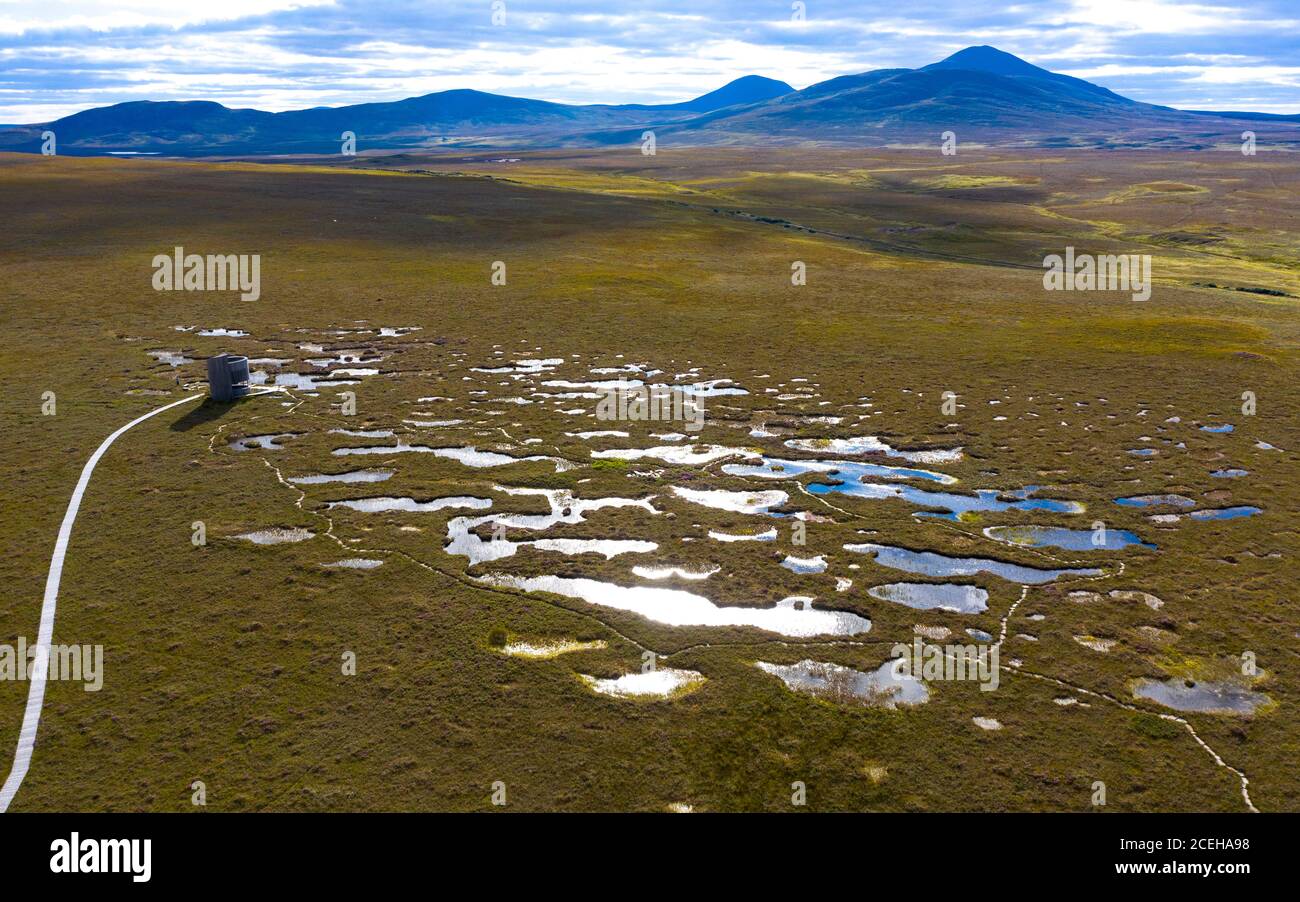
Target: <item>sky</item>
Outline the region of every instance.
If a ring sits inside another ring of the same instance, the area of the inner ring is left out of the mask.
[[[207,100],[270,111],[391,100],[460,87],[569,103],[654,103],[687,100],[746,74],[766,75],[801,88],[832,77],[875,69],[922,66],[970,45],[990,44],[1050,70],[1085,78],[1131,98],[1181,108],[1300,113],[1300,0],[1225,0],[1203,3],[1174,0],[1030,0],[995,8],[943,0],[451,0],[185,0],[0,0],[0,123],[44,122],[88,108],[133,100]]]

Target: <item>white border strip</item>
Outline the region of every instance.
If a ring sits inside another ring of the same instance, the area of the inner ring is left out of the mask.
[[[0,792],[0,813],[5,812],[21,785],[29,768],[44,698],[48,660],[64,558],[81,501],[96,464],[116,439],[131,428],[158,414],[204,396],[196,394],[158,408],[130,422],[107,437],[90,458],[83,469],[72,495],[58,534],[46,582],[37,643],[35,647],[36,659],[32,672],[26,709],[19,735],[12,768]]]

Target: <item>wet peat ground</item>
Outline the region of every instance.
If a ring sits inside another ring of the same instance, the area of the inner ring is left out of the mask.
[[[15,809],[185,810],[196,778],[217,810],[479,810],[499,779],[521,810],[784,810],[793,780],[807,784],[809,808],[840,810],[1086,810],[1098,779],[1116,810],[1246,810],[1242,775],[1259,810],[1295,810],[1295,682],[1296,302],[1194,286],[1209,259],[1178,249],[1149,301],[1047,294],[1037,273],[864,249],[850,242],[612,192],[620,175],[602,170],[599,185],[536,186],[470,177],[348,173],[306,168],[4,157],[0,173],[19,220],[0,245],[10,278],[4,354],[5,516],[5,642],[34,634],[48,553],[77,470],[107,432],[201,382],[204,358],[221,350],[249,355],[259,384],[283,390],[226,406],[207,403],[133,432],[100,464],[70,545],[55,640],[105,645],[104,690],[52,683],[32,768]],[[201,253],[262,253],[263,297],[152,291],[148,260],[178,244]],[[890,648],[914,640],[998,647],[1003,671],[996,692],[951,680],[893,687]],[[616,379],[704,388],[705,423],[598,420],[598,392]],[[788,167],[823,165],[815,199],[792,192],[781,202],[866,211],[898,200],[814,155]],[[1286,272],[1250,249],[1253,227],[1183,203],[1180,229],[1214,217],[1227,271]],[[990,198],[980,213],[1004,224],[998,245],[1042,255],[1013,198]],[[1179,180],[1223,192],[1240,163],[1173,157]],[[1166,207],[1139,191],[1107,214],[1168,231]],[[0,683],[0,736],[15,736],[27,685]],[[1093,165],[1113,190],[1150,181],[1130,159]],[[1266,182],[1250,186],[1279,210],[1269,244],[1296,239]],[[1033,163],[1046,184],[1079,161],[1045,153]],[[808,263],[808,285],[790,285],[792,260]],[[56,393],[57,415],[40,415],[44,391]],[[507,263],[507,285],[490,284],[496,260]],[[701,156],[701,176],[718,179],[714,157]]]

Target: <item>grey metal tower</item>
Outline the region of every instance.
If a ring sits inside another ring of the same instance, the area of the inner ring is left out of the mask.
[[[216,401],[229,402],[247,395],[250,390],[250,375],[248,358],[224,353],[208,358],[207,363],[207,371],[211,397]]]

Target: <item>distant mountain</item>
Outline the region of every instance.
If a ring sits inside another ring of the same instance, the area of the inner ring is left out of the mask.
[[[762,105],[737,112],[724,111],[689,124],[685,128],[750,132],[797,137],[905,136],[920,131],[936,136],[936,130],[960,128],[1034,130],[1067,127],[1072,133],[1080,122],[1126,116],[1145,106],[1085,81],[1053,73],[991,47],[971,47],[924,68],[880,70],[828,80]]]
[[[1268,126],[1270,143],[1300,146],[1300,116],[1184,111],[1135,101],[1084,80],[1048,71],[993,47],[977,45],[919,69],[887,69],[833,78],[798,91],[783,82],[751,74],[687,102],[657,105],[572,105],[465,90],[451,90],[398,101],[272,113],[248,109],[230,109],[214,102],[132,102],[81,112],[47,124],[27,125],[0,131],[0,150],[39,151],[41,130],[55,131],[60,154],[94,154],[118,152],[232,156],[266,154],[339,153],[342,132],[354,132],[358,150],[493,147],[591,146],[638,142],[644,129],[654,129],[661,143],[724,144],[840,143],[847,144],[937,143],[943,130],[957,132],[960,140],[994,144],[1045,145],[1206,147],[1238,142],[1243,128]]]
[[[135,151],[175,146],[197,146],[246,140],[273,119],[273,114],[249,109],[231,110],[218,103],[205,101],[177,102],[134,101],[76,113],[48,125],[24,127],[38,133],[47,128],[55,132],[60,153],[71,153],[76,148]],[[0,148],[9,135],[0,132]]]
[[[745,76],[709,93],[682,103],[658,105],[570,105],[461,89],[435,93],[399,101],[316,108],[275,113],[246,109],[233,109],[208,101],[170,102],[135,101],[80,112],[50,123],[20,126],[0,134],[0,150],[39,151],[41,130],[55,131],[60,154],[129,152],[186,155],[232,155],[270,153],[337,153],[345,130],[356,134],[358,149],[423,147],[449,143],[479,145],[545,143],[548,137],[649,121],[674,121],[734,104],[749,104],[793,92],[791,85],[759,76]]]
[[[884,70],[838,78],[742,111],[720,111],[683,126],[689,129],[720,129],[811,138],[912,132],[965,126],[986,129],[1040,130],[1050,128],[1075,131],[1073,123],[1133,114],[1140,105],[1103,89],[1090,90],[1053,79],[1025,76],[1006,76],[975,69],[930,68],[913,70]]]
[[[277,113],[246,109],[230,109],[214,102],[131,102],[77,113],[54,122],[0,133],[0,149],[38,150],[40,132],[47,128],[56,133],[60,153],[148,152],[182,155],[285,153],[338,153],[343,131],[355,133],[358,148],[428,146],[455,136],[480,136],[487,143],[610,124],[633,121],[644,114],[605,108],[588,108],[468,90],[452,90],[394,102],[361,104],[334,108],[323,107]]]
[[[1274,143],[1300,146],[1300,117],[1276,117],[1265,114],[1198,113],[1138,102],[1084,80],[1048,71],[991,46],[970,47],[920,69],[888,69],[834,78],[760,104],[717,110],[683,123],[664,123],[660,142],[711,143],[847,143],[851,144],[938,143],[942,131],[956,131],[960,140],[1005,145],[1148,147],[1207,147],[1239,142],[1244,120],[1266,120],[1279,126],[1269,137]],[[613,132],[596,136],[601,141],[627,140],[630,135]]]
[[[703,113],[740,104],[749,104],[768,100],[795,92],[794,88],[785,82],[754,75],[739,78],[716,90],[686,102],[662,107],[664,109],[677,109]]]
[[[1197,115],[1261,121],[1294,122],[1300,122],[1300,114],[1279,114],[1255,112],[1205,111],[1187,111]]]
[[[981,72],[1016,79],[1036,79],[1050,82],[1066,92],[1082,97],[1093,96],[1127,104],[1137,103],[1112,92],[1105,88],[1075,77],[1054,73],[1029,63],[1013,55],[987,45],[967,47],[938,62],[922,67],[920,71],[956,70]]]

